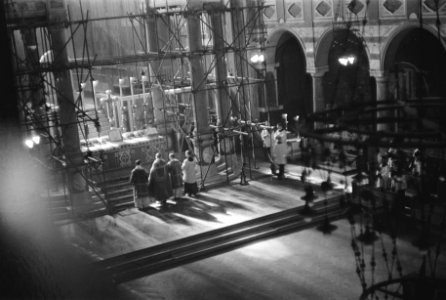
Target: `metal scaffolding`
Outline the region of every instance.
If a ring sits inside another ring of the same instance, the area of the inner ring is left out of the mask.
[[[23,127],[30,137],[38,136],[42,138],[37,160],[52,172],[64,174],[67,194],[72,202],[76,184],[85,186],[79,189],[89,193],[94,191],[108,208],[107,200],[96,185],[103,170],[101,152],[92,150],[99,143],[108,144],[112,135],[118,132],[126,139],[143,135],[151,132],[163,137],[158,142],[158,149],[183,153],[185,149],[193,149],[201,168],[201,188],[215,171],[218,164],[224,165],[226,178],[241,171],[236,169],[240,162],[250,164],[255,161],[254,144],[260,121],[258,107],[264,104],[264,78],[261,71],[264,67],[265,30],[262,18],[264,8],[263,1],[138,1],[113,0],[102,3],[87,1],[30,1],[6,0],[8,29],[13,45],[16,82]]]

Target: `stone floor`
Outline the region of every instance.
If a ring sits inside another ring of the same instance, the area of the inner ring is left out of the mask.
[[[351,247],[351,227],[347,220],[334,221],[336,228],[329,236],[312,229],[254,243],[246,247],[170,270],[122,284],[119,289],[125,298],[144,299],[207,299],[285,299],[358,299],[361,292],[360,282],[356,272],[355,256]],[[197,199],[185,197],[177,201],[170,200],[167,207],[157,210],[150,210],[146,213],[133,209],[129,209],[112,216],[108,216],[67,224],[59,227],[65,239],[90,260],[103,259],[176,239],[243,221],[289,208],[303,205],[303,183],[299,181],[302,167],[295,165],[287,165],[287,178],[280,181],[270,176],[268,165],[259,162],[249,175],[249,185],[240,185],[238,179],[228,185],[211,188],[201,192]],[[388,273],[385,261],[379,261],[383,248],[391,253],[392,243],[386,234],[382,234],[374,247],[366,245],[363,249],[368,264],[373,251],[378,258],[373,280],[377,281],[387,279]],[[421,263],[421,253],[409,240],[400,240],[398,249],[405,273],[418,271]],[[307,181],[314,183],[319,202],[325,198],[317,186],[329,176],[324,170],[313,170]],[[343,193],[345,176],[332,174],[331,178],[337,189],[329,193]],[[367,281],[372,282],[371,272]]]
[[[102,282],[100,276],[91,272],[87,263],[140,249],[286,209],[303,205],[303,183],[299,181],[302,166],[288,164],[286,180],[278,180],[269,175],[268,165],[259,162],[248,176],[249,185],[240,185],[238,180],[222,186],[209,188],[202,192],[197,199],[185,197],[178,201],[170,201],[167,207],[145,213],[132,208],[110,215],[49,227],[48,222],[38,206],[27,205],[28,211],[20,210],[20,215],[3,222],[18,223],[6,232],[13,238],[0,238],[0,254],[5,257],[0,264],[2,280],[15,294],[6,294],[5,299],[16,299],[10,296],[22,293],[20,299],[33,299],[41,297],[48,299],[149,299],[190,300],[289,299],[358,299],[361,293],[361,286],[356,271],[355,255],[351,247],[352,227],[346,219],[333,222],[336,227],[332,234],[323,234],[315,228],[253,243],[246,247],[122,284],[116,289]],[[393,245],[388,235],[384,231],[374,245],[363,245],[359,251],[364,254],[367,284],[387,279],[389,266],[383,258],[383,249],[391,256]],[[398,257],[403,267],[404,274],[419,271],[423,253],[412,244],[414,236],[409,235],[397,240]],[[324,194],[319,190],[320,182],[327,179],[327,171],[314,170],[307,180],[315,184],[316,201],[324,201]],[[332,174],[336,189],[329,193],[343,193],[345,177]],[[439,272],[445,272],[446,266],[443,250],[440,259],[436,264]],[[369,270],[372,256],[377,260],[374,273]]]

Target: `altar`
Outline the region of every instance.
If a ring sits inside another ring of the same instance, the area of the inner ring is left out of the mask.
[[[150,128],[131,132],[121,133],[119,128],[110,130],[109,134],[105,136],[87,139],[81,141],[81,150],[83,154],[97,158],[102,161],[101,167],[101,171],[110,171],[117,170],[134,166],[136,160],[141,160],[142,165],[148,165],[152,163],[157,152],[167,152],[167,143],[165,137],[158,134],[157,128]]]

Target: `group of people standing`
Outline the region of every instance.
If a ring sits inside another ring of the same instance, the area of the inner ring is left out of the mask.
[[[141,164],[141,160],[136,160],[134,169],[131,170],[129,182],[134,186],[134,199],[135,207],[141,210],[145,209],[152,203],[157,201],[164,205],[169,198],[177,199],[181,197],[183,188],[185,194],[194,198],[198,192],[198,188],[196,176],[196,161],[192,152],[188,149],[185,153],[185,158],[182,163],[176,158],[173,152],[169,153],[169,160],[166,162],[162,157],[161,153],[156,153],[155,158],[148,173]]]
[[[287,131],[280,122],[276,126],[276,130],[274,131],[269,127],[264,127],[261,132],[261,136],[263,143],[263,147],[266,158],[270,161],[271,165],[271,171],[273,175],[277,175],[278,179],[280,180],[284,178],[285,168],[287,161],[288,148],[287,147]]]

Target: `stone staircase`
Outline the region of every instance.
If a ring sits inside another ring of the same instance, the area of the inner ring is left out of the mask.
[[[129,182],[129,176],[119,176],[119,177],[108,179],[100,184],[101,189],[103,190],[108,203],[112,211],[116,211],[130,207],[134,206],[133,199],[133,189]],[[131,173],[129,169],[128,174]]]
[[[108,179],[103,182],[99,185],[104,193],[108,203],[113,211],[127,208],[134,206],[133,197],[133,189],[129,182],[128,174],[130,173],[130,169],[123,175]],[[231,167],[226,168],[226,164],[223,159],[216,163],[217,174],[209,175],[204,178],[207,168],[206,166],[201,168],[201,174],[199,169],[197,172],[197,182],[200,188],[202,175],[203,176],[204,186],[207,188],[225,183],[236,178],[239,173],[234,171]]]
[[[67,191],[54,191],[46,195],[40,196],[48,202],[49,213],[55,223],[73,220],[79,217],[73,209],[69,196]],[[109,211],[104,203],[105,195],[97,189],[95,193],[91,188],[90,191],[90,201],[91,205],[87,213],[83,213],[81,217],[88,218],[93,217],[101,215],[107,214]]]
[[[101,176],[96,177],[94,183],[90,188],[91,207],[87,213],[82,214],[82,217],[86,218],[98,216],[112,213],[129,208],[134,206],[133,197],[133,188],[129,181],[129,176],[131,168],[127,168],[113,174],[107,174],[102,180],[98,180]],[[197,168],[197,182],[200,188],[203,179],[205,189],[224,184],[239,177],[240,171],[235,171],[230,167],[226,167],[225,159],[219,159],[213,167],[213,172],[206,175],[207,167]],[[48,202],[51,216],[55,222],[60,222],[73,220],[79,217],[75,215],[69,198],[68,191],[61,188],[57,191],[53,191],[43,196]]]

